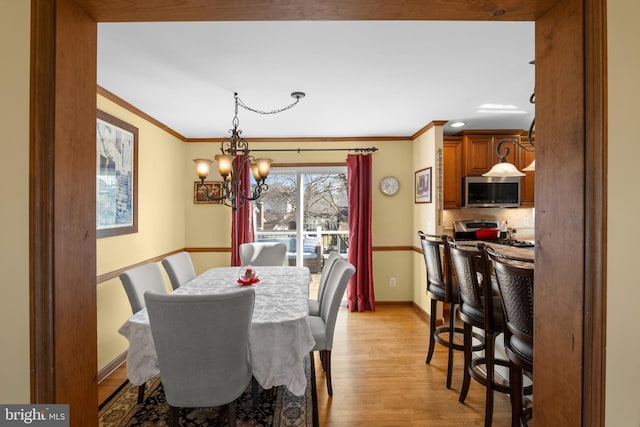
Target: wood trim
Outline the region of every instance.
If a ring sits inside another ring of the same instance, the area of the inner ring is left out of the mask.
[[[605,426],[606,380],[606,372],[607,264],[607,153],[608,149],[607,100],[607,15],[606,0],[586,0],[585,5],[585,122],[586,155],[585,258],[584,355],[582,412],[583,426]]]
[[[210,20],[227,21],[276,20],[429,20],[533,21],[554,5],[559,0],[531,0],[514,2],[513,0],[447,0],[445,8],[442,0],[426,1],[415,1],[399,3],[393,0],[356,0],[348,1],[330,0],[319,2],[280,0],[271,0],[266,8],[263,0],[245,0],[237,2],[231,2],[223,0],[138,0],[134,3],[129,0],[77,0],[96,21],[124,22],[175,21],[206,21]]]
[[[413,140],[417,139],[420,136],[436,126],[443,126],[449,121],[443,120],[435,120],[437,121],[432,121],[420,129],[411,136],[410,139]]]
[[[126,362],[127,350],[119,355],[101,369],[98,372],[97,377],[97,381],[99,385],[103,381],[112,373]]]
[[[534,377],[536,400],[533,410],[536,425],[581,426],[587,421],[582,418],[584,363],[584,313],[586,241],[590,239],[585,222],[586,214],[585,129],[584,0],[562,0],[535,23],[536,123],[536,243],[535,254],[536,272],[535,283],[534,356],[535,362]],[[566,249],[570,240],[571,250]]]
[[[115,278],[118,278],[120,274],[124,273],[124,272],[133,268],[153,262],[160,262],[165,258],[171,255],[184,251],[184,249],[180,249],[178,250],[172,251],[131,265],[100,275],[96,276],[96,285]]]
[[[52,256],[54,243],[53,234],[54,223],[53,206],[53,175],[55,171],[54,159],[55,123],[54,101],[55,97],[55,56],[56,52],[55,39],[55,3],[47,0],[32,0],[31,7],[30,132],[29,169],[30,188],[29,247],[30,333],[31,358],[30,362],[31,376],[31,403],[51,403],[55,402],[54,319],[53,260]]]
[[[95,179],[95,164],[96,152],[95,139],[96,96],[95,91],[97,27],[94,21],[80,9],[74,0],[32,0],[32,57],[30,113],[30,259],[29,263],[31,340],[31,403],[50,404],[62,403],[71,405],[70,425],[97,426],[97,325],[96,288],[88,282],[96,273]],[[81,254],[83,262],[77,260]]]
[[[582,8],[584,0],[537,0],[512,2],[507,0],[498,0],[498,4],[481,0],[452,0],[447,8],[434,7],[435,1],[414,2],[408,7],[398,9],[397,2],[368,3],[360,1],[341,3],[330,1],[321,5],[319,10],[315,11],[316,3],[300,6],[302,2],[278,1],[270,7],[257,6],[255,1],[232,3],[215,3],[212,8],[211,0],[141,0],[133,6],[130,0],[115,0],[108,2],[100,0],[75,0],[75,4],[82,6],[96,21],[129,21],[196,20],[307,19],[397,19],[536,20],[536,61],[550,55],[572,57],[576,50],[583,54],[582,44],[584,37],[581,26],[575,33],[567,34],[567,21],[559,20],[550,26],[551,16],[558,12],[549,10],[573,8],[584,19]],[[78,26],[85,22],[84,16],[74,19],[44,13],[51,20],[38,23],[37,31],[42,31],[51,35],[48,46],[56,52],[49,53],[42,33],[38,36],[39,48],[31,51],[39,58],[32,58],[32,64],[47,57],[69,61],[73,59],[77,69],[83,71],[82,81],[70,82],[66,75],[70,70],[65,68],[55,73],[42,64],[38,67],[43,73],[32,73],[37,81],[31,84],[32,107],[31,112],[32,127],[40,126],[39,130],[32,129],[31,141],[44,137],[51,145],[56,141],[65,152],[72,141],[79,141],[83,138],[77,133],[72,133],[73,138],[66,138],[62,135],[53,134],[54,124],[47,125],[49,118],[55,118],[55,124],[65,126],[70,122],[83,127],[92,120],[85,119],[83,111],[72,121],[68,116],[70,112],[76,112],[76,102],[85,103],[91,98],[96,102],[95,83],[84,79],[84,74],[95,76],[95,67],[84,68],[87,53],[95,55],[95,46],[87,48],[83,41],[84,31],[76,31],[74,41],[67,36]],[[78,291],[75,295],[84,301],[74,303],[83,309],[95,303],[95,288],[91,286],[78,290],[74,279],[69,287],[68,277],[57,277],[54,282],[51,269],[68,271],[72,268],[77,268],[76,260],[61,254],[82,253],[89,265],[95,260],[95,248],[82,252],[82,237],[70,241],[54,240],[45,228],[35,229],[48,223],[61,229],[66,226],[86,228],[88,220],[77,217],[92,210],[84,204],[67,218],[62,215],[52,215],[49,223],[43,212],[31,213],[34,217],[30,222],[30,255],[35,257],[39,249],[41,257],[30,260],[30,284],[33,284],[32,293],[46,292],[47,283],[57,284],[56,295],[31,296],[31,318],[38,328],[44,327],[47,320],[34,316],[34,305],[38,299],[44,304],[52,304],[53,316],[78,316],[73,310],[68,310],[60,304],[59,299],[69,297],[69,290]],[[537,222],[547,222],[548,235],[542,236],[543,243],[535,250],[545,254],[539,264],[551,274],[556,266],[560,264],[556,277],[543,288],[554,287],[561,290],[561,299],[550,304],[545,311],[550,319],[547,323],[536,321],[536,334],[539,326],[556,329],[547,337],[550,344],[563,349],[567,338],[567,328],[556,328],[557,323],[565,320],[567,310],[582,307],[583,301],[573,300],[571,305],[567,305],[564,299],[571,292],[580,299],[583,295],[584,253],[580,252],[580,260],[577,265],[580,270],[577,276],[562,274],[568,261],[574,260],[558,242],[575,241],[581,247],[591,231],[580,218],[584,215],[585,203],[581,205],[562,206],[565,210],[570,208],[575,223],[582,226],[580,233],[575,233],[572,224],[565,229],[564,216],[556,213],[557,208],[550,204],[535,217]],[[543,404],[534,406],[535,416],[540,424],[557,425],[581,425],[581,396],[577,405],[569,396],[581,394],[580,380],[575,382],[580,390],[576,393],[572,383],[567,384],[564,369],[570,372],[581,368],[581,362],[575,363],[573,354],[564,352],[561,357],[555,357],[555,366],[543,381],[537,381],[537,398]],[[576,73],[574,67],[562,67],[565,63],[553,61],[546,66],[536,65],[536,78],[538,90],[551,84],[559,95],[546,100],[542,96],[538,96],[537,110],[548,119],[552,114],[565,121],[564,112],[571,116],[575,110],[582,110],[584,100],[574,100],[575,84],[583,86],[579,93],[585,93],[581,73],[584,68],[584,61],[579,61],[583,68]],[[72,375],[67,375],[67,367],[54,365],[51,370],[42,372],[52,378],[61,379],[61,384],[51,383],[49,393],[64,400],[68,381],[74,380],[79,391],[74,396],[85,396],[70,403],[82,414],[95,410],[93,393],[82,388],[88,379],[95,381],[95,362],[92,373],[84,371],[85,356],[90,358],[96,343],[86,339],[82,344],[89,348],[82,352],[81,370],[78,365]],[[49,191],[54,181],[47,181],[43,189],[33,182],[43,177],[61,174],[67,165],[53,163],[48,170],[38,171],[36,177],[30,176],[31,205],[32,209],[46,209],[48,200],[43,192]],[[584,165],[584,158],[578,149],[568,163],[571,170],[552,177],[547,171],[547,179],[553,179],[563,188],[574,183],[567,178],[570,172],[583,181],[585,177],[583,171],[575,170],[575,163],[580,162]],[[567,160],[565,149],[573,147],[576,136],[557,131],[553,126],[547,130],[552,141],[563,140],[563,145],[553,144],[562,155],[560,160]],[[77,194],[85,194],[83,183],[92,174],[87,171],[83,180],[69,183],[56,181],[56,191]],[[64,346],[54,347],[55,342],[52,337],[50,342],[45,343],[57,358],[79,361],[70,351],[77,351],[78,347],[71,345],[66,352]],[[72,425],[97,425],[97,419],[79,418],[77,413],[72,412]],[[558,349],[537,346],[536,353],[550,360],[556,355]],[[538,38],[539,26],[555,27],[559,32],[550,34],[545,38]],[[62,5],[71,8],[71,0],[57,0],[50,9],[58,12]],[[555,393],[545,388],[552,380],[556,380],[556,387],[562,395],[554,402]],[[32,0],[32,10],[44,11],[46,0]],[[50,96],[35,95],[34,90],[50,85]],[[75,274],[86,281],[96,274],[84,274],[84,265]],[[555,166],[555,161],[548,162],[546,166],[541,165],[538,177],[545,175],[544,169]],[[584,132],[584,119],[578,127],[568,126],[578,132]],[[79,324],[72,331],[77,333],[80,328],[90,329],[91,325]],[[30,167],[34,158],[45,159],[44,152],[37,156],[31,152]],[[77,48],[73,55],[64,56],[74,44]],[[60,115],[48,115],[56,105]],[[546,143],[541,141],[540,155],[544,155]],[[93,316],[89,313],[83,318],[92,321],[95,317],[95,306]],[[500,16],[495,15],[501,6],[507,13]],[[583,194],[582,185],[572,187],[578,193]],[[575,74],[579,81],[571,82],[567,80]],[[58,89],[57,99],[53,100],[54,86]],[[580,327],[578,340],[583,337],[584,329]],[[66,161],[82,160],[71,155]],[[557,81],[553,79],[562,69],[563,73]],[[91,230],[87,228],[87,240],[91,240]],[[568,27],[574,30],[574,22],[571,18]],[[560,406],[565,410],[566,416],[557,411]],[[558,279],[559,275],[566,281],[562,283]],[[52,69],[56,61],[49,61]],[[63,29],[68,24],[72,24],[70,29]],[[544,354],[546,349],[551,350],[549,355]],[[39,333],[32,327],[32,333]],[[40,335],[45,341],[47,335]],[[88,41],[95,42],[90,36]],[[62,33],[66,37],[57,37]]]
[[[121,107],[149,122],[177,138],[182,141],[185,141],[185,137],[171,128],[124,100],[108,90],[97,84],[97,93]],[[221,142],[219,138],[217,142]]]
[[[413,250],[413,246],[374,246],[371,250],[375,252],[380,251],[402,251]]]
[[[228,247],[199,247],[197,248],[185,248],[184,250],[191,253],[203,253],[207,252],[214,253],[221,253],[225,252],[230,253],[232,248]]]
[[[411,303],[417,315],[428,325],[430,324],[430,314],[424,310],[424,309],[414,302]],[[444,319],[436,319],[436,326],[439,327],[443,325],[444,325]],[[380,302],[376,301],[376,304],[381,304]]]
[[[252,142],[269,143],[277,143],[282,142],[289,143],[302,142],[300,143],[313,142],[364,142],[387,141],[411,141],[413,138],[406,136],[363,136],[355,137],[350,137],[252,137],[248,139]],[[184,141],[188,143],[221,143],[222,137],[217,138],[186,138]]]

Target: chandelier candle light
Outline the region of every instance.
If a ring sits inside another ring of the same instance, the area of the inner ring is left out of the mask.
[[[259,114],[274,114],[284,111],[293,107],[306,95],[302,92],[294,92],[290,94],[296,101],[283,108],[271,111],[261,111],[248,107],[238,98],[238,94],[234,92],[235,104],[235,114],[232,122],[233,128],[229,130],[231,135],[223,139],[220,146],[221,154],[214,156],[223,183],[222,194],[218,197],[208,197],[213,200],[223,200],[224,204],[235,209],[244,206],[246,202],[257,200],[268,187],[266,180],[269,174],[272,160],[265,158],[256,158],[250,154],[248,142],[241,136],[242,130],[238,129],[239,124],[238,111],[239,106]],[[196,166],[196,172],[201,181],[200,185],[204,187],[204,182],[209,174],[210,167],[213,161],[208,159],[194,159]],[[242,188],[242,173],[248,165],[257,184],[251,191],[247,191]]]

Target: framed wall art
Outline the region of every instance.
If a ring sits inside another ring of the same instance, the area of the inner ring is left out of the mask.
[[[194,204],[221,204],[223,199],[215,199],[222,195],[222,181],[204,181],[204,185],[199,181],[194,181]]]
[[[123,121],[98,109],[96,125],[96,234],[98,238],[134,233],[138,232],[137,213],[137,168],[138,146],[138,129]]]
[[[432,169],[433,168],[429,167],[415,172],[415,203],[432,203]]]

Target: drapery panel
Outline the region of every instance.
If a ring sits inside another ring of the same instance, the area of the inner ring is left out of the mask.
[[[361,154],[347,156],[348,182],[349,226],[349,237],[348,260],[355,266],[356,271],[349,283],[347,290],[347,303],[350,311],[375,311],[375,300],[372,267],[371,221],[372,215],[372,154]]]
[[[254,241],[253,217],[252,208],[252,202],[246,201],[242,206],[232,210],[231,251],[231,266],[240,266],[241,262],[239,254],[239,246],[243,243],[250,243]],[[241,181],[241,193],[246,194],[251,194],[251,183],[249,162],[246,163],[243,169],[240,173]],[[236,156],[235,163],[239,168],[241,156]]]

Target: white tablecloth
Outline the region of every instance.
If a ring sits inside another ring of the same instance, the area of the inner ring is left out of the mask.
[[[303,362],[304,358],[313,348],[315,344],[307,318],[310,276],[308,267],[254,267],[261,282],[253,285],[256,296],[249,341],[252,370],[255,378],[265,389],[283,384],[294,394],[303,395],[306,387],[306,379]],[[127,375],[132,385],[140,385],[159,373],[156,354],[146,308],[134,314],[118,331],[129,340],[129,349],[127,357]],[[237,282],[239,267],[224,267],[209,270],[174,291],[175,294],[207,294],[228,292],[239,287]]]

